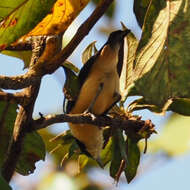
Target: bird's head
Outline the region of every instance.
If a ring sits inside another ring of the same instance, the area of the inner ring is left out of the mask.
[[[121,43],[124,38],[130,31],[131,30],[127,30],[121,31],[123,30],[118,30],[116,31],[115,31],[110,34],[108,39],[106,43],[108,46],[109,44],[111,48],[113,48],[118,47],[118,45],[120,46]]]

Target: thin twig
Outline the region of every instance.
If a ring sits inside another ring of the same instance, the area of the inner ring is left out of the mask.
[[[41,78],[43,76],[46,74],[50,74],[54,72],[71,54],[76,48],[83,39],[89,32],[92,28],[105,12],[109,6],[113,1],[114,0],[102,0],[100,3],[87,20],[81,25],[71,41],[70,42],[62,51],[58,53],[51,59],[47,63],[47,60],[41,59],[39,61],[33,68],[29,70],[26,74],[14,77],[0,76],[0,87],[4,89],[19,89],[27,87],[30,85],[37,83]]]

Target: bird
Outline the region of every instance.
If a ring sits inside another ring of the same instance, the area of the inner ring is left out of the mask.
[[[97,53],[89,59],[84,65],[80,71],[78,76],[79,86],[79,92],[77,97],[75,101],[69,102],[67,108],[67,113],[72,114],[78,114],[86,112],[89,112],[95,115],[103,115],[107,113],[120,99],[119,77],[121,72],[121,65],[118,65],[119,59],[119,54],[121,45],[124,41],[124,37],[131,31],[127,29],[123,31],[119,30],[112,32],[109,36],[107,41]],[[72,135],[83,144],[87,152],[95,159],[99,159],[100,155],[103,145],[103,131],[100,127],[89,124],[79,124],[69,123]]]

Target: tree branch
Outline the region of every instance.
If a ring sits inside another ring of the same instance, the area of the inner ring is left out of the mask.
[[[119,128],[125,130],[126,134],[130,136],[136,137],[140,135],[141,133],[142,132],[147,131],[147,134],[150,135],[156,132],[154,128],[154,124],[149,120],[144,121],[138,118],[125,119],[123,118],[114,118],[110,116],[96,116],[89,114],[62,114],[58,115],[51,115],[43,116],[37,120],[33,120],[28,129],[30,131],[38,130],[46,127],[53,124],[58,123],[69,122],[77,124],[82,124],[80,123],[86,124],[90,124],[95,125],[101,127],[109,126],[113,128]]]
[[[18,92],[13,94],[14,93],[9,93],[0,91],[0,101],[3,100],[3,101],[12,102],[19,104],[23,104],[24,100],[25,102],[27,97],[23,94],[25,93],[22,92]]]
[[[37,83],[41,78],[43,76],[46,74],[50,74],[54,72],[61,64],[63,62],[67,59],[76,48],[83,39],[89,32],[92,28],[105,12],[110,5],[113,1],[114,0],[102,0],[100,3],[87,20],[81,25],[71,41],[70,42],[62,51],[56,54],[53,58],[48,61],[46,59],[40,58],[38,63],[24,75],[13,77],[0,76],[0,87],[4,89],[19,89],[27,87],[30,85]]]

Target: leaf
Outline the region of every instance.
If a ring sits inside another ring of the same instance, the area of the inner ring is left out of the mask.
[[[98,51],[95,45],[96,41],[95,41],[91,43],[90,43],[83,52],[82,55],[82,63],[85,64],[90,58],[92,56]]]
[[[79,155],[78,159],[79,171],[80,171],[88,164],[89,158],[89,157],[83,154],[81,155]]]
[[[134,12],[136,16],[138,22],[141,27],[143,26],[145,16],[147,12],[149,4],[150,6],[152,1],[153,0],[145,0],[141,1],[137,0],[134,0]],[[156,9],[156,8],[154,5],[152,8]]]
[[[169,110],[171,110],[175,112],[186,116],[190,116],[190,99],[186,98],[176,98],[174,99],[173,99],[171,104],[168,109]]]
[[[4,179],[0,173],[0,189],[3,190],[11,190],[12,189],[9,185]]]
[[[29,32],[37,23],[41,21],[43,17],[45,17],[52,7],[55,2],[55,0],[20,0],[15,1],[9,0],[1,0],[0,3],[0,50],[2,50],[7,47],[7,46],[13,42],[14,42],[20,37]]]
[[[190,12],[190,2],[185,0],[171,1],[163,1],[159,1],[160,5],[157,10],[161,8],[161,10],[159,14],[153,10],[148,14],[146,22],[144,32],[144,36],[139,46],[138,53],[136,61],[135,71],[137,78],[143,77],[136,82],[135,83],[135,87],[139,95],[143,96],[144,100],[146,104],[156,105],[162,111],[166,110],[170,105],[171,100],[177,98],[190,98],[190,77],[189,73],[190,61],[189,53],[190,49],[190,25],[188,24],[189,20]],[[153,20],[153,31],[150,30],[146,25],[150,25]],[[158,2],[153,1],[154,7]],[[151,35],[151,37],[148,41],[148,39]]]
[[[136,50],[138,46],[139,41],[136,39],[132,33],[129,33],[125,39],[124,40],[124,52],[123,65],[121,74],[120,79],[120,90],[122,98],[120,99],[124,102],[128,94],[130,88],[133,83],[135,76],[134,77],[133,65],[134,63]],[[122,23],[123,27],[126,27],[123,25]]]
[[[78,15],[83,8],[88,4],[89,0],[79,0],[81,1],[75,0],[57,0],[52,10],[52,13],[48,14],[29,34],[27,34],[27,36],[40,35],[53,35],[57,34],[64,33],[68,27],[72,22]]]
[[[189,139],[190,141],[190,126],[189,128],[190,117],[188,117],[176,114],[172,114],[164,126],[164,127],[157,138],[149,141],[148,150],[151,153],[156,153],[161,151],[168,155],[169,156],[181,156],[190,152]]]
[[[60,163],[63,158],[69,151],[69,149],[73,140],[73,135],[71,140],[70,131],[64,131],[64,133],[60,134],[57,136],[46,129],[43,129],[39,131],[39,132],[42,137],[46,147],[47,152],[51,154],[54,159],[54,160],[57,164],[61,164]]]
[[[137,170],[139,164],[140,158],[140,151],[138,147],[137,142],[134,142],[132,139],[128,138],[128,144],[127,142],[128,146],[128,154],[127,152],[128,159],[128,163],[126,165],[125,171],[125,175],[127,179],[127,182],[130,183],[132,179],[136,176]]]
[[[7,102],[1,102],[0,100],[0,167],[2,167],[2,164],[5,158],[6,153],[8,148],[9,139],[11,138],[13,128],[15,119],[16,117],[16,113],[17,105],[15,104],[11,104]]]
[[[76,73],[78,73],[80,71],[78,67],[77,67],[72,63],[66,60],[63,64],[63,66],[75,72]]]
[[[125,164],[128,163],[128,160],[126,152],[126,146],[123,135],[121,130],[117,130],[113,136],[112,149],[112,156],[110,170],[110,176],[113,177],[118,183],[121,174],[124,170],[125,168]]]
[[[41,137],[37,132],[32,132],[34,133],[27,134],[24,140],[22,151],[17,164],[16,169],[17,172],[23,175],[28,175],[34,172],[35,168],[35,163],[40,160],[45,160],[45,156],[46,152],[45,145]]]
[[[103,150],[101,152],[100,158],[102,162],[103,166],[104,166],[109,162],[111,161],[112,157],[112,150],[113,142],[112,138],[109,138],[109,140],[107,144]]]
[[[23,175],[27,175],[33,172],[35,168],[35,163],[40,160],[44,160],[45,158],[45,147],[43,141],[40,136],[37,132],[33,132],[26,135],[26,137],[24,138],[22,150],[19,160],[16,166],[16,171],[21,174]],[[0,167],[1,167],[8,149],[8,145],[12,135],[14,124],[15,119],[17,114],[16,112],[17,106],[16,104],[11,104],[7,102],[0,102]]]
[[[80,86],[79,82],[78,77],[72,70],[66,67],[63,67],[64,71],[65,71],[66,79],[63,90],[65,97],[64,103],[63,108],[64,106],[64,111],[65,113],[69,113],[71,109],[73,104],[71,103],[74,102],[76,100],[80,90]]]

